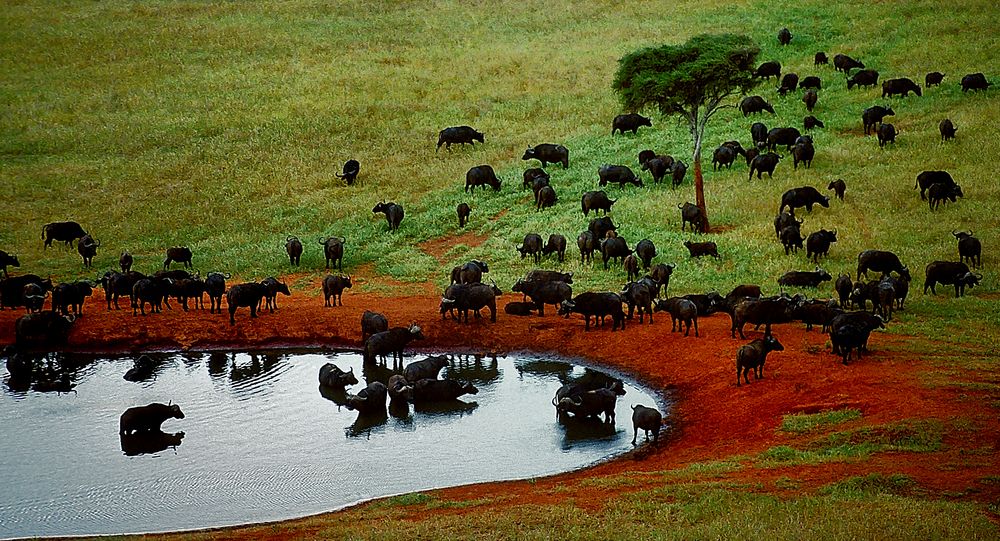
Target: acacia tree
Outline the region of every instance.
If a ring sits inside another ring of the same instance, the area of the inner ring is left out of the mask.
[[[612,87],[625,110],[637,111],[653,106],[664,116],[679,115],[687,121],[694,145],[692,160],[694,164],[696,202],[703,215],[702,231],[707,232],[709,228],[701,163],[701,152],[705,125],[722,108],[736,106],[726,102],[727,98],[747,92],[757,84],[753,74],[759,49],[748,37],[730,34],[713,35],[703,34],[690,38],[685,44],[643,48],[621,57]]]

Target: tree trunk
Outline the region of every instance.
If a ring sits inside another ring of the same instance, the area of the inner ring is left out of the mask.
[[[704,192],[704,182],[701,163],[700,148],[694,156],[694,183],[696,199],[696,206],[700,209],[702,217],[701,232],[708,233],[710,229]]]

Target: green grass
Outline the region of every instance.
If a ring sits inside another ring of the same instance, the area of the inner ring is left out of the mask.
[[[836,432],[817,438],[804,448],[800,449],[785,445],[775,446],[759,454],[756,463],[761,468],[861,459],[866,458],[875,453],[888,451],[931,452],[941,449],[945,428],[941,422],[930,419],[922,419],[872,426],[867,426],[848,431]]]
[[[780,430],[787,432],[798,433],[805,433],[814,431],[821,428],[842,423],[861,418],[861,411],[853,408],[839,410],[827,411],[814,414],[793,414],[784,416]]]

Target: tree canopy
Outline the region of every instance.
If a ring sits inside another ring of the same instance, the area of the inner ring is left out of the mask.
[[[611,88],[618,94],[624,110],[636,111],[655,106],[664,116],[679,114],[687,120],[694,145],[693,155],[697,204],[702,212],[702,231],[707,231],[708,225],[700,160],[702,140],[707,122],[725,103],[731,95],[748,93],[758,82],[753,76],[759,49],[749,37],[730,34],[703,34],[692,37],[684,44],[642,48],[622,57]]]

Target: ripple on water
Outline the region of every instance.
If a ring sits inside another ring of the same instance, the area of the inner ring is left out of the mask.
[[[561,360],[530,355],[506,357],[450,355],[443,376],[473,383],[480,392],[450,403],[392,408],[383,416],[361,416],[337,404],[335,395],[321,393],[316,374],[326,361],[354,371],[360,382],[347,390],[356,393],[372,380],[388,380],[390,370],[363,366],[360,354],[274,351],[191,354],[159,354],[162,362],[150,381],[134,383],[121,378],[134,362],[132,357],[56,356],[52,367],[70,371],[77,393],[61,394],[15,390],[6,372],[0,402],[0,457],[0,537],[96,534],[177,530],[285,519],[329,510],[374,497],[459,484],[540,476],[582,467],[631,448],[630,403],[654,404],[649,394],[627,383],[628,394],[618,404],[616,426],[580,421],[557,422],[550,400],[558,386],[584,369]],[[155,402],[180,404],[186,418],[167,420],[161,428],[181,442],[177,445],[140,449],[140,454],[125,456],[118,434],[118,418],[126,408]]]

